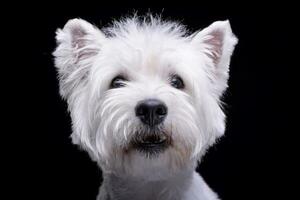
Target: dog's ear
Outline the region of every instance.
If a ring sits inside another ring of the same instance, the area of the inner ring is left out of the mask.
[[[69,111],[70,109],[73,123],[73,131],[72,138],[74,143],[78,144],[89,152],[93,152],[93,147],[91,144],[91,139],[87,114],[84,99],[87,95],[81,95],[88,90],[85,89],[88,82],[88,77],[92,66],[95,61],[96,56],[100,53],[106,38],[104,34],[98,29],[89,23],[81,19],[72,19],[66,23],[63,29],[58,29],[56,33],[57,47],[53,54],[55,58],[55,65],[57,69],[59,78],[60,92],[61,96],[68,101]]]
[[[60,83],[60,92],[63,98],[66,99],[72,94],[73,90],[79,86],[85,85],[90,68],[93,63],[95,56],[99,53],[101,48],[101,44],[105,41],[105,35],[98,29],[89,23],[81,19],[72,19],[67,22],[63,29],[58,29],[56,33],[57,47],[53,54],[55,58],[55,66],[57,66]]]
[[[235,46],[237,44],[238,40],[232,32],[230,24],[228,20],[224,21],[217,21],[212,24],[206,28],[202,30],[193,36],[192,41],[199,50],[203,53],[205,57],[208,61],[208,67],[209,77],[213,83],[213,87],[218,97],[222,95],[224,91],[227,87],[227,84],[230,60],[232,54]]]

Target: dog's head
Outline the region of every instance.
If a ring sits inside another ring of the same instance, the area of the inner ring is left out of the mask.
[[[183,26],[177,23],[169,22],[164,22],[157,18],[141,19],[135,17],[116,22],[110,27],[100,30],[83,20],[79,19],[70,20],[63,29],[57,30],[57,38],[58,46],[54,53],[56,66],[58,70],[60,85],[60,92],[63,98],[67,100],[73,123],[73,131],[72,138],[74,143],[78,144],[90,153],[91,157],[97,161],[106,172],[126,174],[134,176],[151,176],[155,178],[165,177],[169,174],[188,167],[193,168],[207,148],[214,143],[216,139],[224,134],[225,124],[225,116],[220,106],[220,98],[227,86],[228,73],[230,58],[237,40],[233,34],[228,21],[219,21],[196,33],[189,35]]]

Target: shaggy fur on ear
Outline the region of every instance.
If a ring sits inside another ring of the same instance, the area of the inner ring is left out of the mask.
[[[211,75],[210,78],[213,83],[214,90],[219,98],[223,93],[227,87],[228,76],[230,60],[232,54],[235,46],[237,44],[238,40],[232,32],[230,24],[228,20],[225,21],[217,21],[212,24],[195,35],[192,42],[198,47],[200,51],[205,53],[211,62],[208,69],[210,71],[209,75]]]
[[[59,78],[60,92],[61,96],[68,102],[68,106],[70,111],[73,124],[73,133],[72,135],[73,143],[78,144],[89,152],[92,158],[97,154],[93,153],[94,149],[91,144],[89,131],[88,118],[86,110],[86,88],[88,81],[88,77],[94,62],[101,49],[102,45],[106,39],[104,34],[96,27],[81,19],[72,19],[67,22],[63,29],[58,29],[56,33],[57,47],[53,54],[55,58],[55,66],[57,69]]]
[[[86,84],[86,78],[94,60],[93,58],[100,52],[102,42],[106,41],[103,33],[97,28],[93,26],[89,23],[81,19],[74,19],[67,22],[63,29],[58,29],[56,33],[57,48],[53,54],[55,57],[55,65],[58,69],[60,84],[60,91],[63,98],[68,99],[72,92],[79,87],[81,87]]]

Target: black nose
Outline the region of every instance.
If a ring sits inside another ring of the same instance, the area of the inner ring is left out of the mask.
[[[161,101],[156,99],[148,99],[139,102],[136,107],[136,116],[139,117],[142,122],[150,126],[152,126],[162,123],[165,118],[167,114],[167,108],[165,104]]]

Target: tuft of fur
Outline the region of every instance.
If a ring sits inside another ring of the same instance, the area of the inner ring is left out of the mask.
[[[201,199],[213,200],[218,198],[195,171],[195,167],[209,146],[225,133],[225,116],[221,108],[221,103],[220,99],[227,87],[230,59],[237,41],[231,30],[229,21],[218,21],[206,28],[194,34],[189,34],[186,28],[179,23],[164,21],[159,18],[151,16],[145,17],[138,17],[126,18],[120,21],[115,21],[112,25],[101,30],[81,19],[75,19],[68,21],[64,28],[57,31],[57,47],[53,54],[55,58],[55,63],[58,73],[61,95],[68,103],[73,125],[72,139],[74,143],[84,148],[103,170],[104,180],[99,199]],[[137,102],[150,98],[159,99],[165,103],[168,108],[168,115],[162,125],[156,129],[157,134],[163,133],[171,140],[170,145],[163,152],[157,152],[157,156],[147,156],[131,147],[134,140],[141,135],[153,131],[142,124],[134,112]],[[184,80],[185,88],[181,90],[175,88],[170,85],[170,76],[177,74]],[[126,77],[125,87],[111,89],[110,85],[113,78],[119,75]]]

